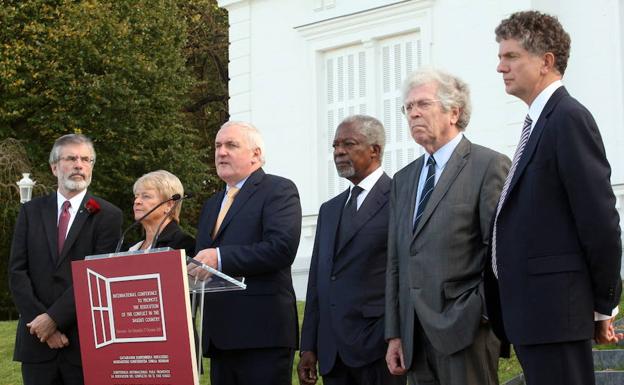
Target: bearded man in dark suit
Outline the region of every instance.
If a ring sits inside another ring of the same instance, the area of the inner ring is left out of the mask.
[[[293,182],[285,178],[265,173],[261,167],[264,163],[264,144],[259,131],[251,123],[231,121],[224,124],[217,133],[215,141],[215,159],[217,174],[226,184],[226,188],[205,201],[198,226],[196,259],[228,275],[246,277],[247,290],[206,294],[203,321],[203,350],[211,360],[211,384],[216,385],[248,384],[253,385],[275,385],[290,384],[294,355],[298,342],[298,328],[296,302],[291,275],[291,266],[295,258],[300,237],[302,216],[298,191]],[[189,274],[196,274],[196,268],[190,267]]]
[[[503,77],[506,92],[524,101],[529,108],[512,166],[499,200],[493,223],[493,237],[490,268],[487,275],[488,309],[498,336],[513,343],[528,385],[590,385],[595,383],[591,345],[592,336],[598,343],[616,342],[622,336],[615,333],[612,324],[621,293],[620,265],[621,261],[621,247],[619,221],[610,180],[610,168],[598,128],[590,112],[567,92],[561,81],[567,66],[570,49],[570,37],[556,18],[536,11],[515,12],[495,29],[496,39],[499,44],[499,62],[497,70]]]
[[[78,385],[83,383],[71,270],[71,261],[84,259],[87,255],[101,254],[114,251],[121,230],[122,214],[120,210],[108,202],[87,192],[91,179],[96,156],[92,141],[83,135],[69,134],[57,139],[51,151],[49,161],[53,173],[58,179],[58,189],[56,193],[35,199],[23,205],[16,222],[9,265],[9,282],[12,295],[20,316],[17,327],[14,360],[22,362],[22,374],[25,385],[64,384]]]

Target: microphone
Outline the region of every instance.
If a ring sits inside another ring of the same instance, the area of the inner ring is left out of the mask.
[[[182,200],[192,198],[194,193],[188,191],[185,195],[175,201],[174,205],[160,223],[154,236],[151,243],[150,249],[155,249],[159,237],[161,233],[161,228],[167,219],[171,217],[176,210],[177,206],[181,204]],[[180,196],[178,193],[173,196],[178,196]]]
[[[120,239],[117,244],[115,251],[117,254],[120,250],[126,234],[129,230],[133,228],[137,225],[144,219],[152,213],[157,209],[163,205],[171,201],[179,202],[182,198],[180,194],[174,194],[168,199],[161,202],[150,210],[137,220],[128,227],[126,229],[122,234]]]

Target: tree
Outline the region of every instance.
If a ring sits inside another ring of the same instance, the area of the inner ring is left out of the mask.
[[[132,185],[141,174],[159,169],[169,170],[180,178],[187,190],[195,192],[198,197],[186,203],[182,213],[182,225],[192,233],[197,220],[202,199],[213,193],[220,182],[214,175],[212,145],[216,130],[227,118],[227,13],[217,7],[215,0],[83,0],[0,0],[0,139],[19,138],[24,145],[25,157],[30,163],[30,171],[54,190],[56,182],[49,171],[48,155],[55,138],[70,132],[83,133],[94,140],[97,155],[91,191],[118,205],[126,214],[127,221],[131,221]],[[15,211],[3,215],[3,233],[12,233],[13,224],[6,221]],[[1,243],[0,250],[8,252]]]

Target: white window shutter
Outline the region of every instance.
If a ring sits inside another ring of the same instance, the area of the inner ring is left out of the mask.
[[[402,92],[402,84],[407,75],[421,66],[423,57],[421,40],[418,31],[406,34],[369,42],[367,48],[362,44],[334,49],[324,53],[324,78],[321,84],[327,89],[320,95],[325,95],[324,108],[324,130],[327,136],[327,148],[321,150],[327,163],[327,189],[323,200],[329,199],[345,190],[348,184],[346,179],[338,177],[334,166],[332,145],[336,127],[346,116],[356,114],[372,114],[384,124],[386,136],[386,146],[383,158],[383,168],[390,176],[422,154],[422,150],[414,143],[405,118],[400,111],[403,99]],[[373,52],[377,53],[377,61],[373,59]]]

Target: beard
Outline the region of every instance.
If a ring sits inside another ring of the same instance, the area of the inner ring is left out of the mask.
[[[61,182],[65,189],[69,191],[81,191],[86,189],[90,185],[91,181],[91,175],[87,179],[84,174],[72,174],[68,177],[62,174]],[[85,179],[77,181],[70,179],[74,175],[82,175]]]
[[[336,166],[337,172],[339,176],[345,178],[349,178],[355,175],[355,170],[352,164],[350,163],[347,165],[341,165],[340,167]]]

